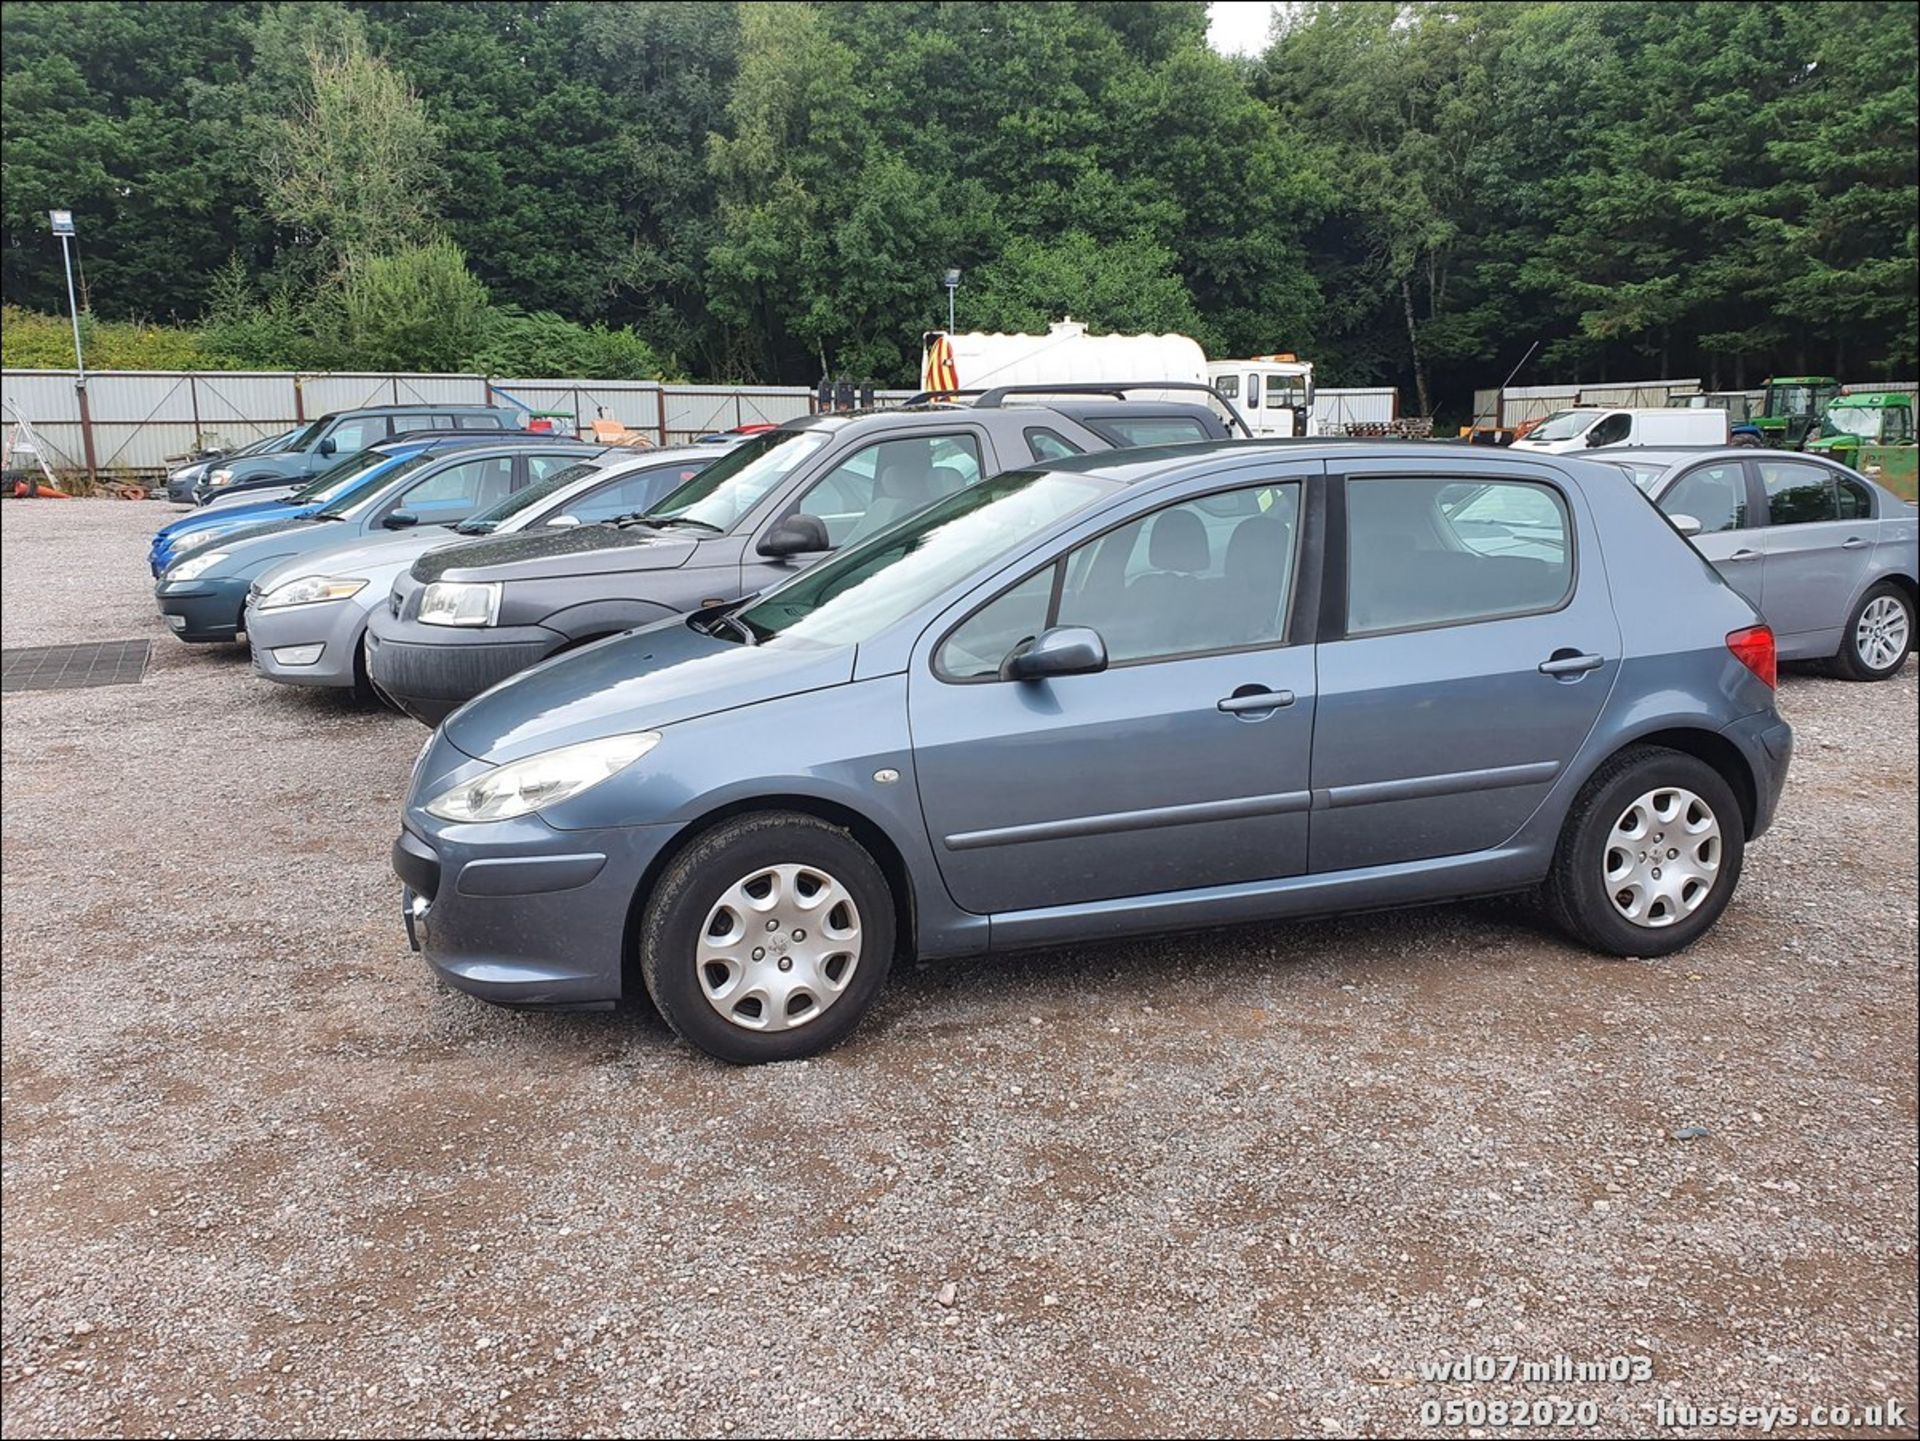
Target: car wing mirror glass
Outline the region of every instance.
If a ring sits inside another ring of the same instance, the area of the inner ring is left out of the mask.
[[[1053,677],[1103,672],[1109,664],[1103,638],[1092,628],[1080,626],[1057,626],[1016,645],[1003,660],[999,673],[1001,679],[1027,681]]]
[[[825,522],[819,517],[804,513],[796,513],[777,522],[762,538],[756,548],[759,555],[778,558],[801,553],[830,550],[832,546]]]

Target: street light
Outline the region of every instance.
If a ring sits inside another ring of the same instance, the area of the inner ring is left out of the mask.
[[[89,482],[96,480],[96,468],[90,415],[86,391],[86,377],[74,284],[71,247],[76,236],[73,214],[69,209],[49,210],[50,230],[61,239],[65,267],[76,360],[76,388]]]
[[[953,334],[955,322],[955,293],[960,282],[962,273],[959,268],[949,268],[944,271],[943,282],[949,293],[949,334]]]

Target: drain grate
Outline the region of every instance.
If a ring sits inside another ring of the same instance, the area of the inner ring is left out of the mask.
[[[17,648],[0,651],[0,692],[67,689],[137,683],[142,680],[150,653],[150,640],[126,640],[78,645]]]

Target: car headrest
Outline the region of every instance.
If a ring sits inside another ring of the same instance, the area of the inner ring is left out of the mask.
[[[1156,570],[1183,573],[1196,573],[1206,570],[1211,560],[1210,548],[1204,525],[1190,510],[1173,509],[1162,512],[1152,523],[1149,542],[1149,562]]]
[[[875,492],[876,498],[896,499],[921,504],[931,499],[931,475],[925,468],[912,462],[900,461],[889,463],[881,468],[877,475]]]
[[[1236,525],[1227,547],[1225,568],[1228,574],[1267,566],[1279,573],[1278,563],[1285,545],[1288,527],[1279,517],[1265,514],[1246,517]]]

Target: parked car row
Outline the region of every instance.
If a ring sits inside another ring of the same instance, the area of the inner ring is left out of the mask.
[[[1568,933],[1603,952],[1659,956],[1692,942],[1723,910],[1784,783],[1793,737],[1772,706],[1776,656],[1827,650],[1848,674],[1892,674],[1912,640],[1913,512],[1845,468],[1805,457],[1839,517],[1754,451],[1492,452],[1405,442],[1234,441],[1203,404],[1001,392],[968,401],[806,417],[718,446],[631,453],[546,437],[391,437],[340,463],[255,523],[185,550],[176,531],[156,595],[186,640],[247,639],[265,677],[369,692],[435,727],[415,765],[394,858],[408,938],[450,985],[507,1005],[604,1006],[645,991],[678,1033],[720,1058],[747,1063],[813,1054],[854,1027],[900,955],[948,955],[1481,894],[1534,893]],[[1801,552],[1834,552],[1825,587],[1846,601],[1763,620],[1772,572],[1729,586],[1690,544],[1731,529],[1701,498],[1735,481],[1761,553],[1781,555],[1781,602],[1822,589]]]

